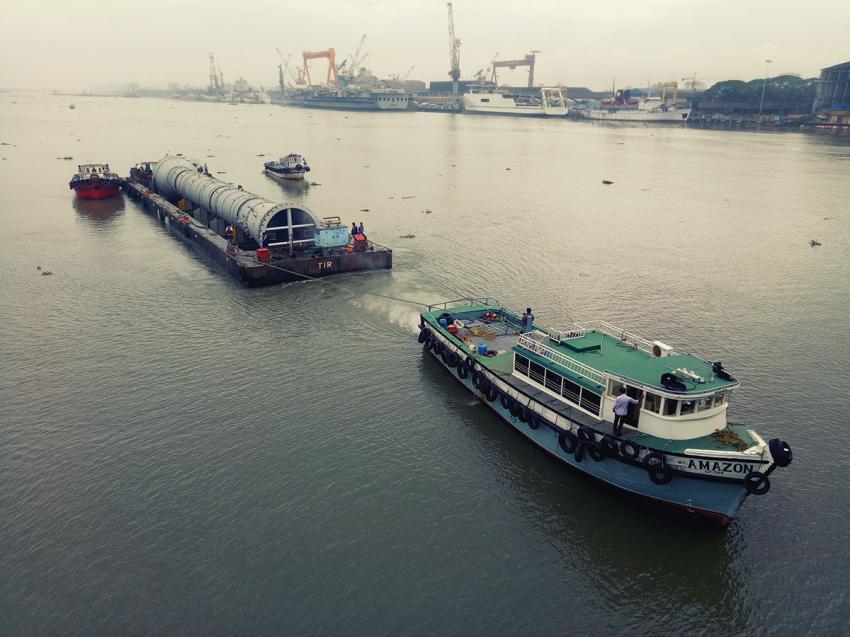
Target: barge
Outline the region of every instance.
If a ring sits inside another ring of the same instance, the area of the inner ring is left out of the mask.
[[[770,488],[770,476],[777,467],[787,467],[793,458],[789,445],[780,439],[765,440],[749,426],[727,422],[728,401],[740,382],[718,362],[710,362],[693,355],[680,353],[660,341],[649,341],[601,320],[573,325],[562,331],[535,326],[494,300],[469,298],[432,305],[420,314],[419,343],[467,388],[517,431],[560,462],[623,491],[710,519],[722,525],[731,521],[748,495],[765,495]],[[629,407],[618,428],[613,425],[615,404]]]
[[[353,237],[338,217],[317,218],[306,208],[285,203],[276,203],[212,176],[205,167],[178,156],[167,156],[157,162],[145,162],[134,167],[123,186],[128,195],[141,203],[144,211],[158,219],[177,237],[204,253],[247,287],[257,287],[322,277],[340,273],[392,268],[392,251],[360,235]]]

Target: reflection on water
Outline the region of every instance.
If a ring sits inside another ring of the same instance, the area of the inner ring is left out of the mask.
[[[281,191],[285,194],[286,199],[303,199],[307,194],[311,186],[310,182],[306,179],[300,180],[290,180],[274,177],[266,173],[264,173],[269,181],[273,182],[279,186]]]
[[[741,627],[741,616],[747,616],[750,601],[743,595],[731,564],[736,545],[743,541],[735,521],[724,533],[692,517],[686,518],[667,507],[649,505],[646,500],[630,497],[550,459],[481,403],[466,401],[467,393],[432,356],[422,353],[421,380],[448,398],[449,420],[460,423],[465,445],[487,461],[473,468],[488,473],[484,478],[521,519],[535,521],[534,544],[549,546],[564,574],[581,573],[582,585],[600,595],[610,595],[631,612],[631,620],[641,625],[653,621],[654,606],[644,608],[641,599],[658,599],[679,608],[690,608],[713,614],[720,625]],[[667,630],[686,627],[692,617],[668,618]],[[660,546],[667,558],[659,560]],[[503,529],[503,533],[514,534],[514,530]]]
[[[103,222],[111,219],[123,212],[125,208],[124,197],[121,195],[118,196],[97,200],[73,198],[73,206],[76,212],[87,220],[97,222]]]

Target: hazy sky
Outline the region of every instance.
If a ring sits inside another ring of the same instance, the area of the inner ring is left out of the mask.
[[[83,89],[98,85],[135,82],[147,86],[171,81],[206,86],[208,78],[208,52],[214,51],[228,82],[243,75],[252,85],[276,85],[277,47],[298,59],[302,51],[335,47],[338,60],[355,51],[361,35],[366,32],[367,66],[380,77],[404,73],[414,64],[410,79],[448,79],[449,62],[446,3],[440,0],[207,0],[201,3],[194,0],[0,0],[0,83],[1,87]],[[500,59],[519,58],[534,48],[541,51],[536,72],[537,81],[605,89],[615,75],[620,86],[683,78],[694,73],[708,83],[729,78],[750,79],[764,75],[764,59],[772,59],[771,75],[789,71],[812,77],[822,67],[850,60],[850,0],[813,0],[800,5],[773,0],[579,0],[455,0],[454,7],[457,36],[462,39],[461,68],[464,79],[486,66],[497,52]],[[527,77],[523,69],[499,74],[504,83],[524,84]],[[322,60],[312,62],[314,80],[323,76]]]

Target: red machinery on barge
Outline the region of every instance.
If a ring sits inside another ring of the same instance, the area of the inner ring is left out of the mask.
[[[115,173],[111,172],[108,164],[83,164],[78,166],[78,171],[69,183],[69,188],[75,191],[77,197],[84,199],[101,199],[118,196],[120,192],[121,178]]]

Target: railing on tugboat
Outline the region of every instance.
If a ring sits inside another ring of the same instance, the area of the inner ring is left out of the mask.
[[[606,383],[606,377],[597,370],[589,366],[579,362],[552,348],[537,339],[533,333],[525,333],[520,335],[517,345],[554,363],[599,385],[604,386]]]
[[[575,325],[586,332],[596,331],[633,345],[637,348],[648,353],[652,353],[653,346],[652,342],[637,335],[622,329],[602,320],[596,320]]]
[[[431,312],[435,309],[448,309],[450,307],[481,305],[490,306],[494,306],[500,309],[504,309],[501,303],[495,299],[483,297],[467,297],[465,298],[457,299],[428,305],[428,311]]]

